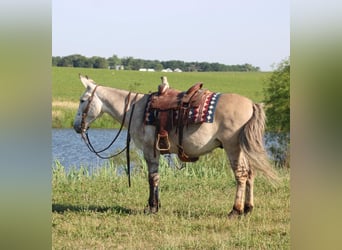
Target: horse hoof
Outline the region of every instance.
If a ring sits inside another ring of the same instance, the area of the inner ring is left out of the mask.
[[[240,218],[243,213],[244,212],[233,209],[228,215],[228,217],[229,219]]]
[[[252,212],[253,210],[253,206],[251,205],[245,205],[244,210],[244,214],[246,215]]]
[[[148,205],[147,205],[144,210],[144,214],[156,214],[158,211],[158,207],[151,207]]]

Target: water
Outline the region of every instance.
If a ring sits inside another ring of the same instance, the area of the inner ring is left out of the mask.
[[[72,129],[52,129],[52,164],[54,165],[56,160],[60,162],[66,169],[83,166],[89,168],[94,168],[102,166],[108,162],[108,160],[101,159],[91,152],[89,150],[81,138],[80,134],[78,134]],[[95,149],[98,150],[108,146],[109,144],[117,134],[118,130],[114,129],[89,129],[89,135],[90,139]],[[123,130],[115,143],[108,150],[101,154],[105,156],[115,153],[122,149],[126,146],[126,141],[127,131]],[[274,134],[266,133],[265,138],[266,149],[270,158],[275,160],[278,156],[271,152],[273,148],[280,148]],[[131,148],[133,148],[133,142],[132,142]]]
[[[72,129],[52,129],[52,163],[54,166],[55,161],[59,161],[66,169],[83,166],[89,168],[93,168],[104,165],[108,160],[101,159],[89,150],[82,139],[80,134],[78,134]],[[91,142],[96,150],[99,150],[107,147],[119,131],[115,129],[89,129],[89,135]],[[126,141],[127,131],[124,130],[113,145],[108,150],[100,155],[107,156],[116,152],[122,149],[126,146]]]

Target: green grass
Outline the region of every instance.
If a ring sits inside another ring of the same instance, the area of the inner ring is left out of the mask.
[[[78,74],[87,75],[99,84],[117,88],[130,90],[141,93],[147,93],[156,91],[162,75],[166,75],[172,88],[182,90],[186,90],[197,82],[203,82],[206,89],[218,92],[231,92],[240,94],[248,97],[254,101],[259,102],[263,100],[262,87],[263,89],[263,81],[271,73],[259,72],[192,72],[174,73],[127,71],[119,71],[104,69],[74,68],[61,67],[52,67],[52,120],[52,126],[55,128],[70,128],[77,110],[79,98],[84,91],[84,88],[79,79]],[[105,116],[91,126],[93,127],[102,128],[110,128],[119,126],[110,117]],[[56,103],[60,103],[64,104],[66,102],[73,105],[56,105]]]
[[[137,164],[132,179],[132,187],[128,188],[126,175],[117,176],[117,172],[124,160],[119,158],[107,165],[94,170],[91,175],[86,168],[76,169],[66,172],[63,166],[57,163],[53,170],[52,195],[53,210],[52,217],[52,235],[53,249],[290,249],[290,203],[289,170],[278,170],[282,180],[278,187],[272,187],[263,177],[257,177],[255,184],[255,208],[252,214],[240,219],[228,220],[227,215],[232,207],[235,193],[235,181],[222,150],[217,149],[211,154],[204,156],[197,163],[189,164],[182,170],[170,168],[165,160],[161,160],[160,169],[161,182],[160,187],[160,195],[162,206],[158,214],[154,215],[145,215],[142,210],[147,203],[148,193],[148,185],[146,171],[146,164],[137,156],[133,157]]]
[[[53,249],[290,249],[290,175],[288,170],[278,170],[282,180],[278,187],[273,187],[262,177],[257,177],[255,184],[255,208],[252,215],[229,221],[226,214],[232,209],[236,187],[234,178],[230,169],[223,150],[217,149],[212,153],[201,157],[198,162],[189,164],[182,170],[170,168],[165,160],[161,159],[160,170],[160,195],[162,207],[157,215],[145,215],[142,210],[147,203],[148,191],[146,164],[136,152],[132,152],[132,161],[136,163],[132,178],[132,187],[128,188],[126,175],[117,175],[125,164],[125,158],[118,158],[102,167],[90,170],[83,167],[67,171],[57,162],[53,169],[52,188],[52,235]],[[248,97],[257,102],[262,101],[263,78],[269,77],[269,73],[237,73],[233,72],[173,73],[104,70],[98,69],[66,68],[53,67],[52,101],[53,127],[71,127],[77,109],[79,96],[84,92],[84,88],[78,78],[78,73],[86,75],[103,85],[145,93],[156,91],[161,75],[166,75],[173,88],[185,90],[196,82],[204,82],[204,87],[213,91],[238,93]],[[105,116],[98,120],[92,127],[115,127],[112,118]]]

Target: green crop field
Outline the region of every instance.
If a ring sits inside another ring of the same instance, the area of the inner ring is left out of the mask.
[[[187,72],[177,73],[127,71],[119,71],[104,69],[74,68],[62,67],[52,67],[52,126],[55,128],[70,128],[77,110],[79,97],[85,90],[78,77],[79,73],[87,75],[100,85],[110,86],[121,89],[125,89],[141,93],[147,93],[156,91],[157,87],[160,83],[160,77],[164,75],[167,76],[171,87],[180,90],[186,90],[197,82],[204,82],[204,88],[212,91],[237,93],[246,96],[256,102],[263,101],[263,94],[262,92],[264,79],[268,77],[271,73],[257,72]],[[94,123],[91,127],[106,128],[110,128],[119,126],[111,118],[104,116],[101,120]]]

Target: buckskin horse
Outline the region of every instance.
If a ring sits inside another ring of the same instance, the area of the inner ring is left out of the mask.
[[[266,119],[262,104],[254,103],[249,99],[240,95],[232,93],[222,93],[216,101],[214,113],[211,111],[211,122],[189,123],[182,127],[173,125],[168,131],[168,153],[174,153],[185,156],[189,161],[196,160],[200,156],[206,154],[219,147],[225,150],[236,180],[237,186],[233,209],[228,213],[229,218],[237,217],[252,212],[254,205],[253,188],[256,171],[263,173],[270,181],[278,181],[278,176],[268,160],[263,144],[263,137]],[[161,151],[156,149],[157,126],[146,122],[146,111],[151,99],[151,94],[132,93],[128,91],[99,85],[87,77],[80,75],[80,79],[86,90],[81,97],[79,107],[73,125],[76,132],[84,135],[92,122],[106,112],[125,127],[129,127],[129,133],[137,148],[141,149],[148,166],[149,197],[145,212],[152,213],[157,213],[160,206],[158,190],[159,180],[158,168]],[[181,91],[178,95],[178,103],[182,102],[187,93]],[[179,137],[180,131],[182,135],[181,141]]]

